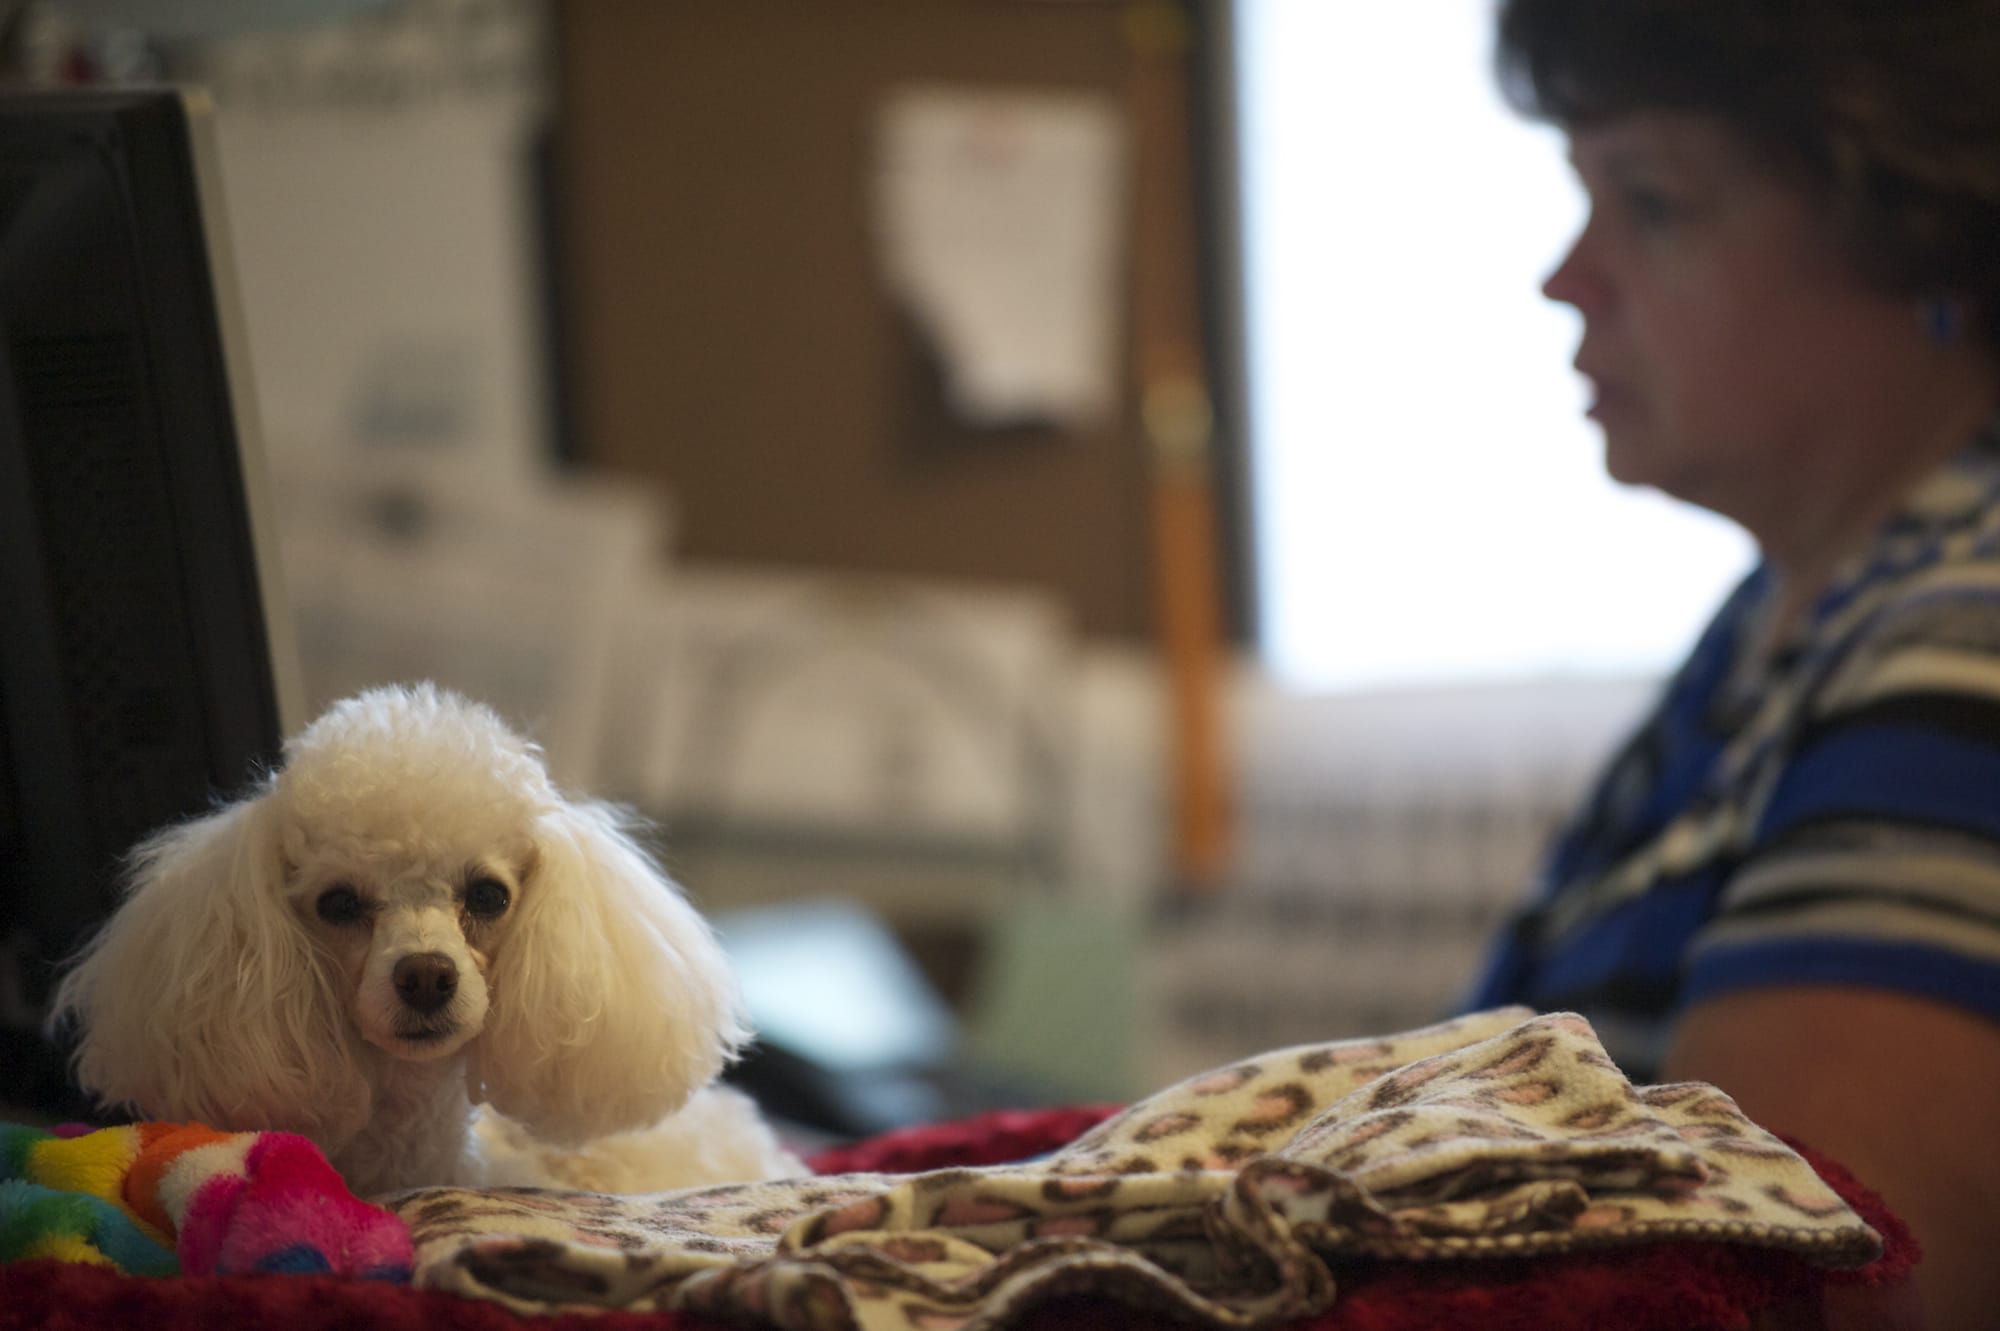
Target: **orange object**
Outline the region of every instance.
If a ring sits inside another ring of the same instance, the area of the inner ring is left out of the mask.
[[[162,1176],[184,1151],[213,1142],[226,1140],[237,1134],[220,1131],[198,1124],[147,1122],[139,1125],[141,1144],[138,1156],[128,1171],[124,1191],[126,1204],[149,1224],[167,1235],[175,1232],[175,1222],[160,1199],[159,1188]]]
[[[1213,421],[1201,344],[1186,68],[1190,44],[1186,13],[1171,0],[1134,0],[1128,5],[1126,29],[1133,58],[1127,96],[1135,146],[1133,305],[1134,354],[1146,437],[1152,450],[1157,626],[1168,679],[1173,872],[1182,886],[1200,890],[1218,885],[1229,863],[1233,825],[1230,766],[1226,749],[1225,656],[1211,463]]]

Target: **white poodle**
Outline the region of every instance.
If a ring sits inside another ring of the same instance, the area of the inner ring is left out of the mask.
[[[744,1095],[713,1080],[748,1035],[727,961],[707,926],[606,805],[566,800],[552,785],[537,751],[485,707],[425,684],[379,689],[339,703],[286,745],[284,767],[246,799],[153,836],[135,851],[124,901],[60,983],[53,1023],[73,1017],[81,1033],[76,1067],[87,1090],[153,1118],[197,1121],[230,1130],[291,1130],[315,1140],[360,1195],[430,1184],[565,1186],[610,1192],[648,1191],[804,1173]]]

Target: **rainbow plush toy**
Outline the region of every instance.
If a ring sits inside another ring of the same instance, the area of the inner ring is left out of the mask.
[[[312,1142],[287,1133],[225,1133],[195,1124],[143,1123],[99,1130],[53,1131],[0,1123],[0,1261],[43,1257],[109,1266],[133,1274],[325,1273],[406,1281],[413,1261],[409,1233],[399,1218],[355,1198]]]

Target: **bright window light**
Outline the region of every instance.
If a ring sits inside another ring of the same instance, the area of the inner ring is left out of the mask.
[[[1252,474],[1264,659],[1284,682],[1314,690],[1665,670],[1681,655],[1753,554],[1734,526],[1653,493],[1624,490],[1602,476],[1599,432],[1582,415],[1585,389],[1569,367],[1579,330],[1575,314],[1538,293],[1585,210],[1557,131],[1520,122],[1499,99],[1491,72],[1490,0],[1381,4],[1296,0],[1236,0]]]

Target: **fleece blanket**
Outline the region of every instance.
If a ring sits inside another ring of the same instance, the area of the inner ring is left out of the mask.
[[[1816,1268],[1788,1253],[1728,1243],[1685,1241],[1594,1249],[1525,1260],[1478,1258],[1432,1262],[1361,1261],[1340,1267],[1340,1296],[1332,1307],[1283,1331],[1421,1331],[1477,1327],[1484,1331],[1739,1331],[1753,1325],[1819,1325],[1811,1311],[1824,1306],[1828,1326],[1898,1325],[1881,1317],[1904,1293],[1917,1255],[1914,1241],[1890,1208],[1837,1164],[1800,1145],[1801,1154],[1884,1236],[1884,1256],[1860,1270]],[[717,1324],[674,1313],[606,1311],[520,1315],[495,1303],[385,1281],[253,1275],[139,1279],[101,1265],[45,1260],[0,1264],[0,1331],[100,1331],[104,1328],[274,1328],[283,1331],[344,1331],[357,1326],[457,1331],[721,1331]],[[1058,1149],[1117,1111],[1117,1106],[984,1113],[976,1118],[908,1129],[821,1151],[810,1162],[820,1173],[899,1173],[1013,1162]],[[1160,1331],[1161,1318],[1084,1293],[1029,1309],[1016,1331]]]
[[[354,1197],[312,1142],[287,1133],[225,1133],[194,1124],[152,1122],[95,1130],[52,1131],[0,1123],[0,1262],[45,1257],[147,1275],[271,1272],[321,1273],[387,1280],[407,1280],[413,1259],[407,1228],[395,1217]]]
[[[1394,1037],[1285,1049],[1203,1075],[1139,1102],[1038,1161],[907,1175],[850,1174],[629,1197],[522,1190],[419,1189],[386,1200],[412,1227],[419,1285],[492,1299],[524,1313],[596,1308],[669,1309],[802,1331],[1002,1327],[1049,1300],[1077,1291],[1212,1326],[1248,1327],[1313,1316],[1333,1304],[1338,1270],[1358,1259],[1520,1258],[1696,1238],[1776,1249],[1825,1267],[1862,1266],[1881,1252],[1880,1238],[1791,1147],[1749,1121],[1723,1093],[1701,1084],[1636,1087],[1622,1076],[1582,1017],[1505,1008]]]

